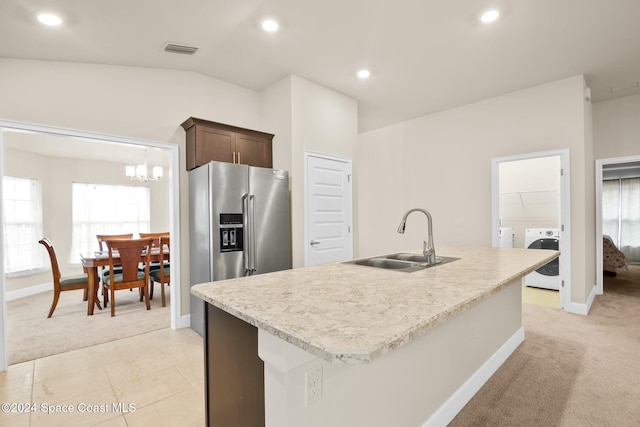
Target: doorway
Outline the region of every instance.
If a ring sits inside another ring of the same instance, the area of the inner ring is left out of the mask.
[[[3,135],[10,133],[30,133],[42,135],[48,135],[58,138],[67,138],[71,140],[81,140],[93,144],[109,144],[116,145],[118,151],[124,150],[128,147],[134,147],[138,150],[145,147],[162,150],[168,153],[167,175],[169,196],[169,229],[173,236],[172,247],[180,248],[178,192],[179,185],[178,178],[178,146],[174,144],[91,133],[16,122],[0,121],[0,152],[4,153]],[[179,272],[180,260],[179,250],[172,254],[172,262],[178,270],[175,275],[176,279],[170,288],[171,305],[170,309],[172,330],[178,328],[184,322],[180,315],[180,276]],[[7,368],[6,346],[6,328],[5,309],[0,318],[0,371]],[[0,250],[0,303],[4,308],[5,300],[5,284],[4,255]],[[0,245],[4,245],[4,232],[0,227]],[[0,171],[4,174],[2,161],[0,163]]]
[[[596,160],[595,182],[596,196],[596,294],[601,296],[604,292],[603,279],[603,184],[606,170],[616,170],[621,171],[626,169],[631,171],[633,176],[637,176],[640,169],[640,156],[628,156],[626,157],[600,159]]]
[[[532,285],[548,289],[558,289],[559,307],[568,311],[570,306],[571,284],[570,228],[569,167],[569,150],[564,150],[553,151],[496,158],[492,159],[492,243],[494,247],[505,246],[505,232],[512,236],[512,247],[526,248],[543,240],[557,240],[556,244],[561,253],[557,268],[532,273],[540,276],[539,280],[535,277],[527,276],[530,281],[538,280]],[[509,180],[501,179],[501,174],[510,173]]]
[[[349,260],[353,258],[353,246],[351,160],[313,153],[305,152],[305,208],[304,212],[305,220],[304,246],[305,266],[309,266],[333,262]]]

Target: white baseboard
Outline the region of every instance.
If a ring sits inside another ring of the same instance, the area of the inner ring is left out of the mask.
[[[587,299],[586,303],[583,304],[571,302],[566,306],[564,308],[565,311],[577,314],[588,315],[589,312],[594,300],[597,293],[597,289],[594,285],[591,290],[591,291]]]
[[[190,314],[186,314],[188,315],[183,315],[179,317],[178,322],[176,329],[186,328],[191,326],[190,321]]]
[[[451,421],[500,367],[524,340],[524,328],[522,327],[503,344],[472,376],[441,406],[432,415],[421,427],[438,427],[448,425]]]
[[[50,283],[46,283],[34,286],[13,291],[9,291],[5,293],[5,301],[10,301],[18,299],[53,290],[53,282],[48,282]]]

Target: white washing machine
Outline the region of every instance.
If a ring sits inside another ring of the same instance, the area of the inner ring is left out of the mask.
[[[550,262],[531,273],[525,276],[524,282],[527,286],[547,289],[558,290],[560,286],[559,265],[559,257]],[[531,228],[525,230],[525,248],[532,249],[546,249],[559,250],[560,230],[555,228]]]

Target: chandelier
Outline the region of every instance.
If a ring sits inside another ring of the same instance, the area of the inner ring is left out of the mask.
[[[135,180],[143,182],[150,181],[158,181],[163,175],[163,168],[160,166],[154,166],[152,169],[151,176],[149,176],[147,162],[146,148],[145,153],[144,164],[133,165],[129,165],[125,166],[125,173],[131,180]]]

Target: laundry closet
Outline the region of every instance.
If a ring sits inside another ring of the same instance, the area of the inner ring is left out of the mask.
[[[499,178],[500,246],[535,249],[551,249],[558,250],[561,236],[560,223],[560,156],[550,156],[499,163]],[[557,258],[552,262],[527,275],[524,281],[527,286],[559,290],[559,262]]]

